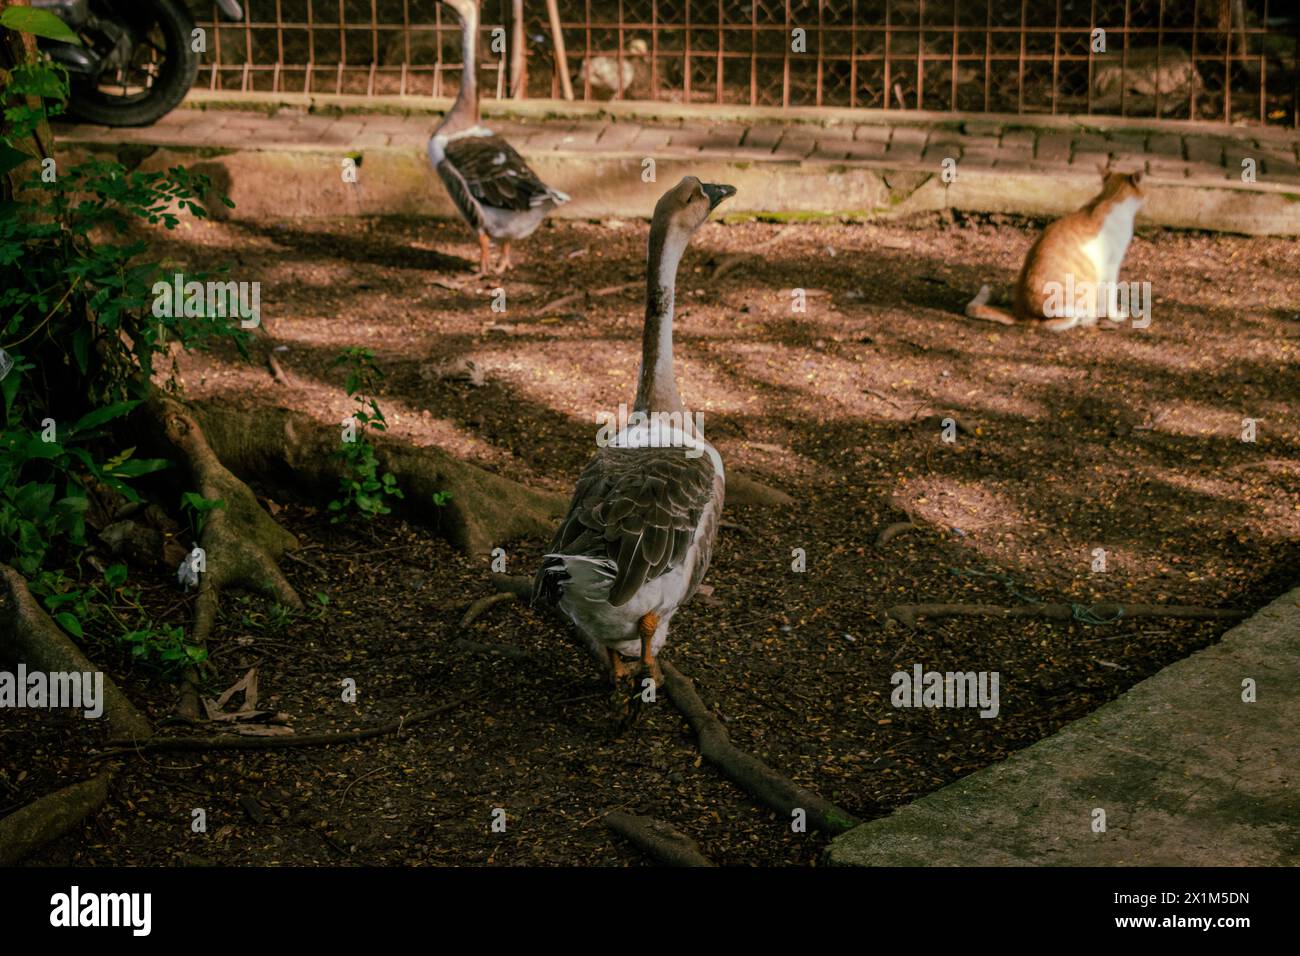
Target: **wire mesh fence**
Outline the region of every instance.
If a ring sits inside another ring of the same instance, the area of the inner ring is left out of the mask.
[[[1078,113],[1300,125],[1300,14],[1295,0],[730,0],[556,0],[554,7],[539,0],[483,0],[480,43],[481,87],[486,97],[562,97],[568,86],[579,101],[624,100],[724,105],[842,107],[1033,114]],[[213,90],[440,96],[454,95],[460,70],[459,27],[450,10],[434,0],[246,0],[244,23],[223,22],[210,10],[203,25],[213,32],[200,82]],[[566,63],[567,85],[556,64]]]

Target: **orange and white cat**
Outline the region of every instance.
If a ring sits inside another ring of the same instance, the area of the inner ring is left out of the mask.
[[[1133,236],[1135,216],[1147,198],[1140,185],[1142,173],[1107,173],[1101,193],[1080,209],[1050,224],[1030,248],[1015,286],[1013,314],[988,304],[991,288],[985,284],[964,311],[969,318],[1006,324],[1033,323],[1052,331],[1063,331],[1076,325],[1093,326],[1101,316],[1120,323],[1128,317],[1126,310],[1115,306],[1117,289],[1119,270]]]

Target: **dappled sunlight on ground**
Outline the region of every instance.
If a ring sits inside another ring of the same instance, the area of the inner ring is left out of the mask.
[[[1295,352],[1296,242],[1150,233],[1135,240],[1125,277],[1152,282],[1158,315],[1150,328],[1082,329],[1059,335],[971,323],[959,311],[978,283],[1013,275],[1028,234],[979,222],[963,226],[940,227],[709,225],[699,233],[680,270],[675,352],[683,402],[706,415],[706,433],[775,483],[847,484],[874,511],[886,506],[902,477],[930,491],[920,518],[969,530],[1062,525],[1098,538],[1125,497],[1120,487],[1168,488],[1173,501],[1231,502],[1235,520],[1275,513],[1296,491],[1267,485],[1281,476],[1265,467],[1226,473],[1221,466],[1295,455]],[[264,368],[198,358],[186,372],[192,393],[277,401],[301,407],[322,420],[337,420],[350,409],[331,361],[349,345],[369,347],[387,376],[379,397],[395,435],[418,444],[437,444],[513,475],[565,484],[593,451],[597,417],[633,400],[639,359],[645,224],[552,223],[521,247],[515,272],[476,280],[456,265],[474,254],[468,235],[454,223],[211,224],[193,232],[199,257],[239,247],[245,260],[235,271],[261,278],[269,341],[295,386],[272,387]],[[1057,561],[1001,542],[987,558],[1055,568]],[[1127,547],[1159,549],[1165,537],[1122,518]],[[1260,421],[1256,445],[1240,442],[1241,419],[1251,414]],[[754,246],[760,251],[713,280],[718,265]],[[949,418],[961,429],[956,443],[943,443],[938,432]],[[844,472],[853,463],[889,463],[874,473]]]
[[[791,494],[793,505],[768,508],[729,500],[704,594],[675,617],[667,654],[700,682],[738,743],[869,818],[1035,741],[1224,633],[1222,621],[934,620],[909,630],[886,617],[893,604],[956,602],[1016,607],[1028,601],[1170,603],[1253,610],[1294,584],[1300,560],[1300,242],[1143,231],[1135,242],[1122,277],[1151,282],[1157,307],[1150,328],[1083,329],[1057,334],[968,322],[961,309],[984,281],[1005,297],[1034,231],[1017,219],[929,217],[899,224],[710,224],[682,261],[675,346],[681,395],[724,457],[728,475],[756,478]],[[551,222],[518,249],[512,274],[472,279],[474,245],[459,223],[345,221],[213,225],[170,237],[169,256],[198,263],[232,258],[232,279],[261,281],[267,326],[246,365],[231,351],[184,359],[186,393],[248,409],[281,404],[334,423],[351,410],[335,360],[345,348],[369,347],[385,377],[376,397],[398,439],[437,446],[532,486],[567,492],[596,449],[596,417],[633,400],[641,348],[646,224]],[[334,601],[357,613],[337,639],[385,655],[394,620],[405,650],[397,675],[414,665],[490,688],[492,720],[467,753],[492,754],[502,779],[514,779],[516,759],[574,816],[546,824],[557,840],[594,813],[585,779],[569,790],[555,753],[617,753],[591,738],[599,676],[552,624],[515,605],[493,614],[478,633],[536,654],[531,664],[465,663],[450,651],[465,604],[490,590],[485,565],[432,540],[364,587],[335,587]],[[936,669],[999,670],[1006,691],[1000,719],[889,707],[890,673],[917,663]],[[732,859],[755,861],[790,853],[755,835],[762,823],[728,823]],[[637,744],[659,755],[682,743],[672,716],[656,715]],[[502,542],[514,574],[533,571],[547,541]],[[678,785],[713,807],[717,786],[689,774]],[[612,769],[629,789],[643,785],[658,768]],[[879,546],[881,529],[910,519],[920,527]],[[598,841],[582,833],[576,859],[601,859]],[[292,384],[276,385],[264,363],[274,353]],[[517,845],[512,861],[544,859],[544,850]],[[1258,419],[1256,442],[1241,441],[1241,418]],[[467,781],[445,783],[467,802],[480,793]],[[314,555],[356,569],[346,552]],[[808,292],[806,312],[792,309],[794,289]],[[754,815],[730,806],[729,822]]]

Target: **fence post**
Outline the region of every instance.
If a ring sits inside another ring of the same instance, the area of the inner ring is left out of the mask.
[[[560,80],[563,97],[566,101],[572,101],[574,97],[569,71],[565,44],[562,32],[557,0],[547,0],[547,7],[551,30],[554,49],[555,67]]]
[[[509,46],[510,61],[509,80],[509,97],[517,99],[527,99],[527,52],[526,29],[524,18],[523,0],[509,0],[510,39]]]

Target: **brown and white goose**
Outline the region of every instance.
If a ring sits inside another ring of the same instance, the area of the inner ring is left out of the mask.
[[[530,236],[551,209],[570,200],[568,195],[545,185],[517,152],[502,137],[480,124],[476,69],[479,16],[477,0],[443,0],[455,12],[461,24],[463,69],[461,85],[455,102],[431,136],[427,148],[430,161],[444,183],[461,216],[478,235],[480,246],[480,273],[489,272],[490,242],[495,240],[503,246],[497,272],[504,272],[510,266],[510,242]]]
[[[673,315],[676,270],[691,237],[718,204],[736,191],[732,186],[707,184],[688,176],[658,200],[648,241],[646,313],[639,384],[629,424],[599,451],[579,479],[568,512],[534,580],[533,602],[544,601],[556,607],[573,622],[588,648],[608,667],[617,700],[636,684],[624,657],[640,658],[643,674],[662,684],[662,674],[655,659],[666,640],[669,623],[676,611],[694,594],[706,573],[723,506],[725,481],[721,456],[691,425],[678,391],[673,367]]]

